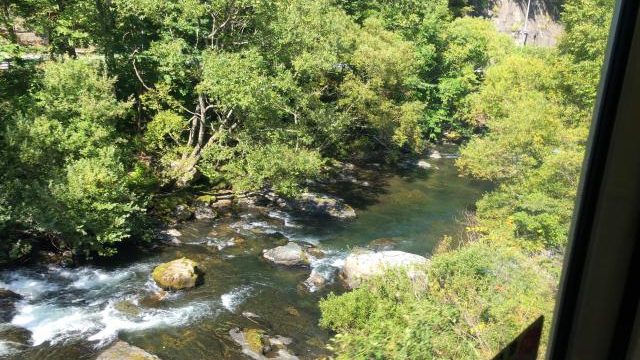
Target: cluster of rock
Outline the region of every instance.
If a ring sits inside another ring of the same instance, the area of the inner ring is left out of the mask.
[[[417,281],[426,282],[426,273],[412,270],[416,266],[428,264],[428,259],[422,256],[405,252],[391,250],[375,251],[362,249],[352,252],[346,259],[344,265],[339,271],[339,278],[348,289],[353,289],[357,287],[365,280],[383,274],[385,270],[392,268],[409,268],[408,274]],[[271,263],[284,266],[308,266],[312,260],[322,255],[322,251],[310,245],[306,248],[294,242],[289,242],[288,244],[263,251],[263,257]],[[311,292],[326,286],[327,279],[313,268],[308,278],[303,283]]]
[[[292,343],[292,339],[280,336],[268,336],[264,330],[255,328],[248,328],[242,330],[238,328],[232,328],[229,332],[230,337],[241,347],[243,353],[253,359],[260,360],[272,359],[281,360],[297,360],[298,357],[290,353],[286,346]]]
[[[283,210],[301,213],[303,214],[347,220],[357,217],[355,210],[342,199],[331,195],[309,192],[302,193],[295,198],[283,198],[271,191],[264,191],[248,194],[242,198],[242,202],[252,206],[272,206]]]
[[[235,195],[232,191],[222,191],[218,193],[200,196],[191,201],[176,205],[171,212],[171,219],[176,223],[183,222],[195,219],[199,220],[214,219],[218,217],[222,213],[228,212],[233,208]]]

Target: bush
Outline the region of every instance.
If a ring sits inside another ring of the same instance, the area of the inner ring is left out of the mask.
[[[380,277],[372,279],[356,290],[339,296],[331,294],[319,303],[322,314],[321,325],[337,332],[331,346],[336,350],[339,359],[380,359],[399,358],[442,359],[476,359],[492,357],[542,313],[549,319],[553,309],[555,288],[558,279],[549,275],[543,268],[544,261],[535,257],[529,257],[516,248],[478,242],[450,252],[442,253],[433,257],[431,265],[427,267],[429,286],[426,292],[415,286],[402,271],[391,271]],[[546,326],[545,337],[549,330]]]

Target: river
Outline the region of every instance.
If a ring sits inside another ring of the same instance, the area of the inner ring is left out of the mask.
[[[315,244],[328,255],[310,265],[331,280],[335,271],[352,248],[369,246],[373,240],[382,239],[377,245],[428,256],[442,236],[459,234],[463,225],[458,221],[488,186],[457,175],[451,155],[439,159],[428,159],[430,169],[410,168],[382,171],[373,166],[360,173],[367,183],[346,181],[336,184],[335,189],[357,210],[357,220],[345,221],[299,216],[275,210],[240,209],[235,215],[212,221],[194,221],[182,226],[181,246],[162,246],[128,263],[104,267],[92,266],[65,268],[54,266],[7,270],[0,273],[0,287],[24,295],[10,323],[0,324],[0,357],[11,359],[94,359],[103,348],[118,338],[167,360],[172,359],[243,359],[241,349],[229,336],[230,328],[261,327],[271,335],[279,335],[291,338],[290,351],[302,359],[326,356],[325,346],[331,334],[317,325],[319,319],[318,300],[331,291],[343,291],[336,282],[319,291],[311,292],[301,285],[311,271],[307,268],[289,268],[273,266],[261,259],[262,250],[290,240]],[[158,290],[149,275],[155,265],[183,256],[197,260],[205,270],[204,283],[193,290],[172,293],[160,302],[153,295]],[[28,345],[15,342],[16,327],[30,330]]]

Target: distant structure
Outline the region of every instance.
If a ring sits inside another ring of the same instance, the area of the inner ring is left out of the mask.
[[[563,29],[559,22],[559,16],[562,2],[558,0],[495,0],[491,9],[487,11],[487,14],[492,20],[500,32],[511,35],[517,43],[522,46],[527,46],[531,45],[547,47],[555,46],[559,37],[562,33]]]

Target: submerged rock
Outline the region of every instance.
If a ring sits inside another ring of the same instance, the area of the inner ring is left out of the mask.
[[[293,306],[290,305],[286,307],[285,310],[289,315],[297,317],[301,315],[300,314],[298,310]]]
[[[140,299],[140,305],[144,306],[145,307],[158,307],[167,296],[167,292],[163,290],[159,290],[159,291],[149,294],[145,296]]]
[[[322,216],[329,216],[342,219],[351,219],[356,217],[355,210],[341,199],[339,198],[327,195],[312,193],[303,193],[300,197],[293,202],[292,207],[296,210]]]
[[[289,266],[304,265],[308,265],[309,261],[308,256],[302,247],[296,243],[290,241],[288,244],[267,250],[263,250],[263,257],[269,261],[276,264]]]
[[[127,316],[132,316],[134,317],[139,315],[140,313],[140,308],[131,301],[129,300],[122,300],[117,302],[113,305],[114,309]]]
[[[367,246],[373,250],[379,251],[386,250],[391,250],[397,245],[398,241],[396,238],[379,238],[372,241]]]
[[[160,360],[160,358],[147,352],[140,348],[131,345],[123,341],[119,340],[110,346],[99,355],[96,360]]]
[[[425,264],[429,261],[425,257],[400,251],[383,251],[379,252],[366,252],[352,253],[346,258],[344,266],[340,273],[340,277],[348,288],[352,289],[358,287],[363,280],[382,274],[385,269],[401,267],[408,267],[414,265]]]
[[[181,258],[157,266],[153,271],[152,276],[154,281],[162,288],[166,290],[177,290],[195,287],[198,280],[199,272],[197,267],[198,265],[195,261],[185,258]]]
[[[309,276],[303,283],[311,293],[312,292],[322,289],[326,284],[327,280],[324,276],[314,269]]]
[[[23,299],[21,295],[9,290],[0,288],[0,322],[10,322],[15,315],[16,311],[15,303]]]

